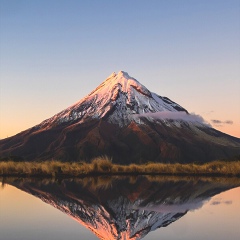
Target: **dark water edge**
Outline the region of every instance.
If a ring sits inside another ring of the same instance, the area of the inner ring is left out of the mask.
[[[92,177],[101,177],[128,176],[153,176],[180,177],[187,177],[187,176],[191,177],[202,178],[206,177],[213,178],[219,177],[226,178],[239,178],[240,180],[240,174],[236,174],[214,173],[163,173],[147,172],[149,173],[139,172],[130,172],[108,173],[100,172],[98,173],[80,174],[76,175],[68,174],[56,174],[58,173],[50,174],[39,174],[17,173],[9,173],[0,174],[0,177],[5,178],[25,178],[46,179],[57,179],[55,180],[61,179],[59,180],[66,179],[78,179]]]

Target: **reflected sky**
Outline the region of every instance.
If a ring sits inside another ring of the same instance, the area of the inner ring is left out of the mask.
[[[7,184],[0,191],[0,233],[1,239],[9,240],[20,239],[103,239],[203,239],[224,239],[228,236],[235,240],[240,233],[238,225],[239,221],[240,199],[240,179],[232,181],[228,179],[215,180],[205,179],[149,179],[145,177],[139,178],[92,179],[74,180],[65,180],[58,182],[47,180],[43,181],[26,179],[20,182],[16,179],[6,180]]]
[[[0,189],[0,240],[64,240],[68,239],[69,240],[84,239],[93,240],[98,239],[95,235],[68,216],[37,198],[22,191],[10,185],[5,185],[4,189]]]
[[[234,240],[238,240],[240,235],[239,223],[240,219],[239,213],[240,209],[240,187],[239,187],[223,192],[214,196],[206,202],[201,209],[190,211],[182,218],[166,228],[162,228],[159,232],[152,232],[144,239],[153,240],[165,239],[170,240],[170,239],[179,240],[188,240],[192,239],[197,240],[207,239],[220,240],[224,240],[228,239]],[[220,204],[215,205],[214,202],[218,202]]]

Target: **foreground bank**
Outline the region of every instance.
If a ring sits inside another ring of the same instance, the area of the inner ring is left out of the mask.
[[[92,160],[92,163],[78,162],[62,162],[58,161],[30,162],[24,162],[4,161],[0,162],[0,176],[23,176],[30,177],[28,176],[59,177],[81,177],[95,175],[104,175],[137,174],[157,174],[162,175],[166,174],[171,175],[187,175],[220,176],[235,176],[240,177],[240,163],[239,159],[232,161],[218,161],[202,164],[190,163],[192,164],[182,164],[176,163],[172,164],[164,163],[153,163],[122,165],[112,163],[111,159],[104,157],[100,157]]]

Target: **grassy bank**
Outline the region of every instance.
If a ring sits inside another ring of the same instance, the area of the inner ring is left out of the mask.
[[[91,163],[79,162],[74,162],[70,163],[56,161],[34,162],[14,162],[12,161],[0,162],[0,176],[27,176],[62,177],[80,177],[90,175],[99,175],[142,174],[148,174],[152,175],[156,174],[165,175],[163,174],[174,175],[181,175],[226,176],[236,176],[240,177],[240,161],[233,161],[229,162],[219,161],[203,164],[182,164],[176,163],[172,164],[152,163],[143,164],[139,165],[135,164],[125,165],[113,164],[110,159],[105,157],[94,158]]]

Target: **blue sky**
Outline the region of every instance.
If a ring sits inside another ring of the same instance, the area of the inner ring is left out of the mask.
[[[143,84],[150,90],[170,98],[192,112],[201,115],[216,128],[224,132],[240,137],[240,5],[240,0],[219,1],[209,0],[193,0],[189,1],[159,0],[98,1],[48,0],[0,0],[0,77],[1,81],[0,110],[0,138],[11,136],[36,124],[60,111],[82,98],[98,85],[113,72],[124,70]]]

